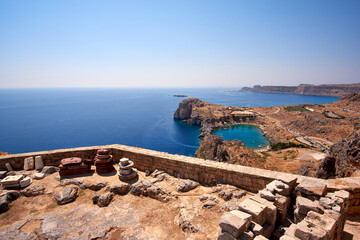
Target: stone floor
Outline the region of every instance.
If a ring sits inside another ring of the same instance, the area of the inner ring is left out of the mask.
[[[109,206],[101,208],[93,204],[92,197],[96,194],[108,192],[107,187],[121,183],[115,172],[111,174],[100,176],[93,172],[88,175],[69,177],[65,179],[79,179],[89,184],[103,182],[107,182],[107,186],[98,191],[87,189],[79,189],[79,197],[73,202],[63,205],[58,205],[54,198],[55,193],[60,191],[65,186],[60,186],[60,178],[57,172],[41,180],[34,180],[31,186],[38,185],[46,188],[45,194],[33,197],[22,196],[10,204],[10,208],[7,212],[0,214],[0,239],[216,239],[220,229],[218,224],[223,213],[235,198],[234,196],[226,201],[220,197],[218,191],[227,189],[231,191],[238,190],[234,187],[225,185],[208,187],[201,185],[191,191],[183,193],[177,192],[176,188],[182,180],[164,173],[164,180],[154,183],[172,198],[166,203],[146,196],[136,196],[130,193],[123,195],[116,195]],[[344,229],[343,239],[360,239],[360,218],[356,216],[350,216]],[[200,200],[206,193],[209,198],[216,199],[217,203],[211,208],[204,207],[206,201]],[[156,179],[150,176],[145,176],[144,172],[139,171],[139,178],[130,183],[135,184],[147,179],[151,181]],[[239,202],[253,195],[247,192],[244,196],[240,197]]]
[[[93,191],[89,189],[79,189],[79,196],[75,201],[65,205],[57,205],[53,195],[64,187],[60,185],[59,173],[55,173],[41,180],[34,180],[31,186],[38,185],[47,188],[44,195],[29,197],[22,196],[10,204],[10,208],[7,212],[0,214],[0,239],[216,239],[219,229],[218,223],[222,214],[222,206],[226,202],[213,192],[216,187],[210,187],[200,186],[195,189],[185,193],[176,192],[176,187],[181,180],[166,174],[164,180],[156,183],[162,190],[171,196],[171,200],[165,203],[158,200],[143,196],[139,197],[129,193],[125,195],[116,195],[109,206],[101,208],[92,203],[92,195],[106,193],[106,187],[98,191]],[[109,186],[121,183],[115,172],[102,177],[95,173],[85,176],[75,176],[87,183],[107,182]],[[211,208],[205,208],[199,198],[205,193],[218,199],[218,204]],[[151,180],[151,176],[145,177],[145,172],[139,172],[139,178],[132,182],[133,184],[145,178]],[[224,185],[222,188],[229,188],[234,189],[234,187]],[[252,195],[248,193],[244,198]]]

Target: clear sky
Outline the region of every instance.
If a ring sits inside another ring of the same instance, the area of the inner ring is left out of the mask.
[[[319,84],[324,83],[360,83],[360,1],[328,0],[226,0],[158,1],[154,0],[134,1],[49,0],[37,1],[0,0],[0,88],[52,87],[231,87],[259,85],[297,85],[301,83]]]

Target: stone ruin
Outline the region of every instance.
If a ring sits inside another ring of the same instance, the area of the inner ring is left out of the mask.
[[[127,181],[136,178],[138,175],[137,171],[133,169],[134,163],[127,158],[124,158],[120,159],[118,171],[118,176],[121,181]]]
[[[305,180],[296,186],[297,178],[289,178],[275,180],[266,185],[265,189],[261,190],[255,195],[239,203],[236,210],[224,213],[221,218],[219,225],[221,229],[218,238],[220,240],[228,240],[243,239],[249,240],[254,239],[258,240],[265,239],[295,240],[300,239],[341,239],[342,233],[346,219],[349,202],[349,192],[342,190],[331,193],[326,193],[327,188],[326,184],[312,180]]]
[[[59,167],[60,170],[59,173],[61,177],[64,176],[80,174],[86,174],[90,173],[92,160],[88,159],[84,159],[84,160],[78,157],[74,157],[70,158],[65,158],[61,160]]]
[[[96,168],[96,172],[99,174],[105,174],[113,172],[115,170],[113,166],[113,157],[114,156],[110,155],[110,150],[106,149],[99,149],[97,152],[97,154],[94,160],[94,164]]]

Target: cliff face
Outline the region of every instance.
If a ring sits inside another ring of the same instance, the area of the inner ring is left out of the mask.
[[[355,170],[359,169],[360,157],[360,127],[356,127],[358,128],[348,137],[341,140],[330,147],[329,156],[326,157],[320,166],[316,176],[320,178],[343,177],[350,177]]]
[[[344,95],[344,94],[357,92],[360,91],[360,83],[356,84],[325,84],[319,85],[301,84],[297,87],[287,86],[264,86],[256,85],[252,88],[245,87],[239,91],[259,92],[272,93],[288,93],[304,95],[310,95],[331,96],[335,96],[339,97]]]
[[[188,98],[180,102],[179,106],[174,115],[174,118],[183,120],[190,124],[196,125],[200,125],[202,132],[200,136],[201,140],[212,132],[213,128],[217,128],[229,126],[236,123],[242,123],[252,121],[256,119],[256,115],[245,111],[241,108],[237,107],[231,107],[213,104],[208,103],[195,98]]]
[[[263,159],[258,156],[255,152],[245,146],[244,143],[238,140],[228,141],[223,140],[220,136],[210,135],[207,136],[201,141],[199,149],[196,151],[195,156],[199,158],[207,159],[216,161],[221,162],[225,162],[234,164],[238,164],[246,166],[259,167],[264,168]]]

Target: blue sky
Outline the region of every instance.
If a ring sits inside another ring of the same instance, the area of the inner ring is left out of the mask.
[[[251,86],[255,84],[268,85],[297,85],[301,83],[319,84],[326,83],[353,83],[360,82],[360,1],[322,1],[298,0],[270,1],[266,0],[182,1],[90,1],[71,0],[55,1],[15,1],[0,0],[0,88],[55,87],[228,87]]]

